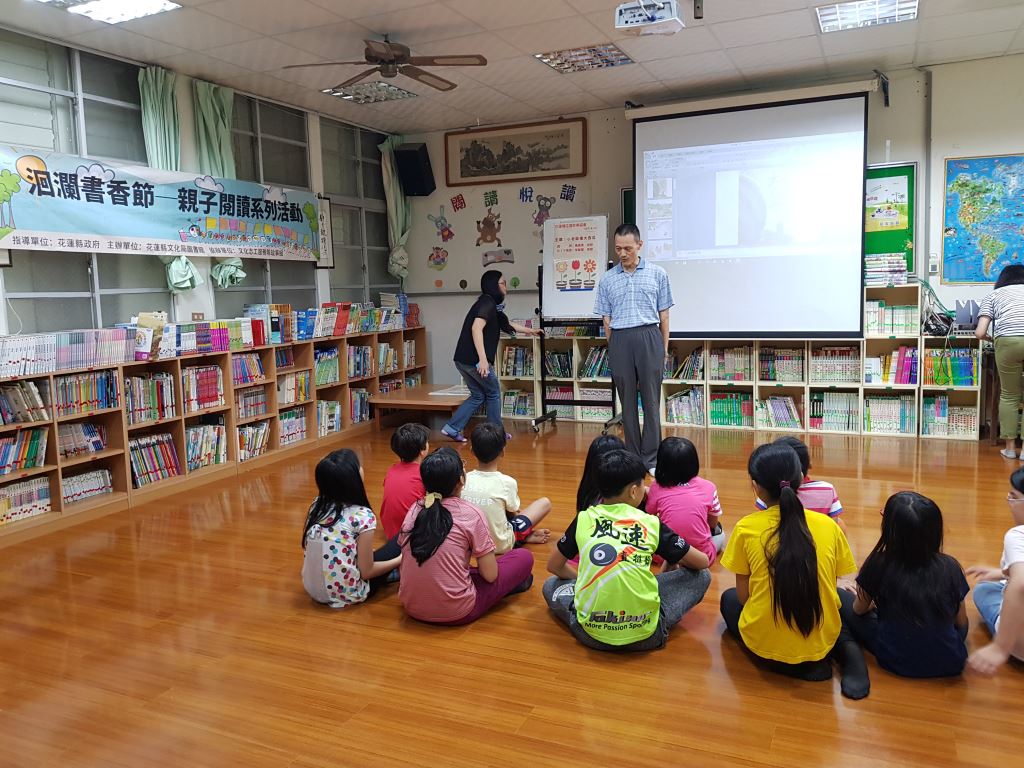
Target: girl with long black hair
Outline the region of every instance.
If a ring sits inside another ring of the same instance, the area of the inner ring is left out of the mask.
[[[514,549],[496,558],[495,547],[484,512],[458,496],[465,482],[463,460],[456,450],[446,446],[432,452],[421,463],[420,472],[426,494],[408,513],[398,537],[402,552],[400,599],[407,613],[419,621],[451,625],[467,624],[476,620],[508,594],[528,590],[532,583],[533,556],[526,548]],[[476,558],[477,567],[470,567],[470,557]]]
[[[389,580],[401,560],[401,552],[394,538],[374,552],[373,545],[376,520],[366,495],[362,468],[356,455],[351,449],[340,449],[329,454],[317,464],[315,472],[318,494],[307,514],[302,539],[304,554],[302,577],[305,589],[313,600],[337,609],[363,602]]]
[[[832,675],[829,657],[837,661],[842,671],[842,694],[855,700],[869,695],[870,685],[862,651],[841,621],[837,578],[857,571],[846,537],[835,523],[823,515],[805,511],[797,495],[802,476],[800,461],[790,446],[774,443],[758,446],[751,455],[747,466],[755,495],[767,503],[767,508],[746,516],[737,523],[721,558],[722,565],[736,574],[736,587],[726,590],[721,596],[721,612],[728,630],[744,647],[775,671],[805,680],[828,680]]]
[[[883,513],[880,538],[864,563],[857,578],[857,595],[841,592],[843,621],[886,670],[899,675],[918,678],[960,675],[967,659],[966,638],[968,622],[964,600],[969,590],[961,565],[956,559],[942,552],[943,522],[941,511],[934,501],[917,493],[905,491],[892,495],[886,503]]]

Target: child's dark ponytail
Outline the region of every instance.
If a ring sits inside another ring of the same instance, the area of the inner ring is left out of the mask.
[[[426,492],[423,509],[418,515],[408,538],[411,553],[420,566],[433,555],[446,539],[453,525],[451,513],[441,502],[443,498],[452,496],[462,479],[464,472],[463,462],[459,454],[452,448],[447,446],[438,449],[427,456],[420,465],[420,473]]]
[[[766,546],[767,561],[772,590],[773,613],[806,637],[822,621],[823,611],[818,581],[816,548],[805,518],[804,509],[797,494],[802,478],[800,461],[793,449],[787,445],[775,443],[759,446],[751,455],[748,465],[749,476],[765,491],[767,503],[780,505],[780,521],[778,527],[770,533]]]

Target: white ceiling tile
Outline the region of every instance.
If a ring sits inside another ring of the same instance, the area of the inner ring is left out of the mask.
[[[859,51],[884,49],[888,47],[910,45],[916,42],[919,29],[919,22],[902,22],[840,31],[820,35],[822,47],[826,55],[854,53]]]
[[[566,2],[581,13],[588,14],[595,11],[602,10],[609,10],[610,14],[620,3],[615,0],[566,0]]]
[[[726,51],[733,63],[742,71],[750,67],[782,64],[788,61],[801,61],[814,58],[820,58],[822,53],[819,37],[815,35],[789,40],[779,41],[729,49]]]
[[[164,14],[160,14],[126,22],[117,26],[166,42],[201,51],[214,47],[260,38],[258,32],[205,13],[196,9],[184,8]]]
[[[710,24],[711,31],[724,48],[732,48],[760,43],[801,37],[818,33],[818,28],[813,11],[805,9],[760,17]]]
[[[921,65],[934,64],[1002,55],[1007,50],[1015,35],[1015,31],[1010,31],[984,35],[967,37],[960,39],[918,43],[917,47],[916,64]]]
[[[705,12],[705,22],[714,23],[749,18],[758,18],[774,14],[825,4],[825,0],[817,2],[808,2],[808,0],[716,0],[706,3]],[[681,5],[693,7],[684,0],[681,0]]]
[[[709,78],[697,80],[690,78],[684,78],[663,83],[671,90],[674,98],[687,99],[709,96],[714,96],[748,89],[745,78],[738,74],[733,76],[713,76]]]
[[[1019,52],[1024,51],[1024,28],[1022,28],[1011,43],[1008,49],[1008,52]]]
[[[606,108],[606,103],[594,94],[578,93],[540,99],[529,99],[525,101],[544,115],[551,117],[589,111]]]
[[[825,78],[828,72],[824,57],[820,55],[815,57],[801,60],[772,63],[753,61],[744,65],[737,64],[738,69],[749,80],[759,77],[773,77],[789,73],[807,75],[814,79]]]
[[[273,38],[262,38],[256,41],[249,41],[211,48],[206,51],[208,55],[251,70],[262,71],[276,70],[288,65],[311,63],[317,60],[316,56],[278,41]]]
[[[339,16],[306,0],[288,0],[284,2],[260,3],[258,8],[254,8],[254,3],[250,0],[215,0],[202,5],[202,11],[232,22],[258,31],[266,35],[275,35],[335,23],[342,19]]]
[[[946,15],[918,21],[919,27],[918,42],[928,42],[988,34],[1018,29],[1024,21],[1024,3],[1011,7],[997,8],[967,13]]]
[[[531,103],[561,97],[583,96],[583,92],[567,77],[561,77],[556,79],[548,79],[502,84],[494,88],[515,100],[519,100]]]
[[[738,71],[725,51],[712,51],[686,56],[649,62],[643,65],[649,72],[662,81],[670,81],[684,79],[695,81],[710,76],[732,76],[739,77]]]
[[[380,39],[380,36],[350,21],[346,21],[312,29],[275,35],[276,40],[299,49],[311,52],[327,60],[363,60],[365,45],[364,39]]]
[[[472,78],[484,84],[499,85],[506,83],[545,78],[558,78],[563,76],[533,56],[521,56],[514,59],[491,62],[486,67],[473,68]]]
[[[152,62],[156,59],[184,52],[183,48],[124,30],[112,25],[105,25],[105,28],[77,35],[73,38],[74,44],[146,63]]]
[[[310,2],[346,19],[355,19],[376,14],[397,12],[414,7],[423,5],[430,0],[310,0]]]
[[[828,77],[824,71],[818,68],[814,68],[803,71],[783,67],[776,70],[762,73],[755,76],[747,76],[747,81],[751,89],[755,91],[769,91],[786,88],[792,88],[821,83],[827,81]]]
[[[464,89],[460,88],[453,91],[443,94],[443,104],[473,114],[480,110],[496,107],[504,107],[511,103],[516,103],[517,100],[497,90],[489,88]]]
[[[618,46],[636,61],[642,62],[720,49],[720,45],[705,25],[701,27],[690,27],[672,36],[657,35],[623,38],[616,41]]]
[[[1021,0],[925,0],[919,3],[918,18],[925,18],[1005,6],[1019,5]]]
[[[159,65],[180,73],[218,83],[230,78],[251,74],[251,70],[192,51],[170,56],[161,58],[156,61]]]
[[[2,10],[3,26],[56,38],[63,39],[90,31],[108,28],[110,25],[59,9],[34,2],[4,2]]]
[[[388,34],[392,40],[414,47],[419,43],[478,33],[482,30],[477,24],[438,2],[411,9],[362,17],[358,20],[359,24],[380,35]]]
[[[480,2],[480,0],[445,0],[446,5],[486,30],[494,30],[521,25],[528,22],[542,20],[549,22],[576,15],[577,11],[563,0],[516,0],[512,2]]]
[[[499,37],[525,53],[533,54],[584,46],[609,41],[609,37],[584,19],[580,18],[569,23],[537,23],[504,29],[497,32]]]
[[[489,32],[420,43],[416,45],[413,51],[415,55],[466,54],[477,53],[485,56],[489,62],[512,58],[523,55],[518,49],[506,43]]]
[[[826,57],[826,64],[831,74],[868,73],[875,69],[883,70],[888,69],[907,67],[914,63],[916,48],[913,44],[884,49],[861,51],[839,54]]]
[[[254,94],[272,97],[286,102],[289,96],[295,92],[295,84],[271,76],[261,72],[223,79],[223,84],[233,88]]]
[[[615,67],[598,69],[575,73],[566,73],[563,77],[581,89],[590,92],[622,86],[647,83],[658,79],[642,65],[634,63]]]
[[[627,85],[623,85],[613,88],[596,91],[592,94],[603,101],[610,107],[623,107],[626,99],[637,103],[655,103],[669,99],[672,95],[672,91],[665,85],[659,82],[652,82],[631,87]]]

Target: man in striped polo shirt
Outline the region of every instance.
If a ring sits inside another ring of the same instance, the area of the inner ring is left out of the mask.
[[[594,313],[602,316],[608,349],[612,379],[622,407],[622,419],[627,449],[639,456],[653,474],[661,436],[660,413],[661,386],[669,341],[669,310],[674,304],[667,274],[662,268],[640,257],[642,242],[638,228],[632,224],[621,224],[614,233],[614,246],[619,263],[608,271],[598,284]],[[638,395],[643,409],[644,425],[641,433],[637,403]]]

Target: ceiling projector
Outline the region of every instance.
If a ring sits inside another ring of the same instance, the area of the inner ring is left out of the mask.
[[[631,35],[669,35],[677,33],[685,27],[677,0],[636,0],[632,2],[623,3],[616,8],[615,23],[616,29]]]

